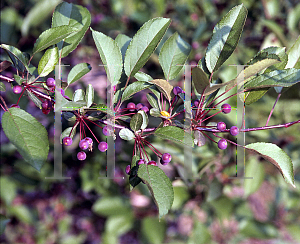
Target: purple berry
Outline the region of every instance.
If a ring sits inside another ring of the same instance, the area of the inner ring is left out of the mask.
[[[16,104],[13,104],[9,107],[13,107],[20,108],[20,106]]]
[[[105,152],[106,151],[108,147],[107,143],[103,141],[104,142],[100,142],[98,146],[98,148],[101,152]]]
[[[89,144],[93,144],[93,140],[89,137],[87,137],[83,139],[86,140]]]
[[[70,146],[72,143],[72,138],[70,137],[64,137],[63,140],[63,144],[67,146]]]
[[[102,130],[103,134],[106,136],[108,136],[108,127],[106,126],[104,126]]]
[[[199,105],[199,100],[198,99],[194,101],[194,105],[197,109]]]
[[[145,106],[141,103],[139,103],[136,105],[136,109],[139,110],[143,107]]]
[[[149,112],[149,108],[146,106],[144,106],[140,109],[142,110],[146,113]]]
[[[218,122],[217,125],[217,129],[221,131],[227,130],[226,129],[226,123],[224,122]]]
[[[127,165],[125,170],[126,174],[130,175],[128,174],[130,174],[131,166],[129,165]]]
[[[221,107],[223,113],[226,114],[230,113],[231,111],[231,106],[230,105],[226,103],[227,104],[223,104]]]
[[[146,163],[144,159],[141,159],[137,161],[137,165],[145,164]]]
[[[65,92],[61,87],[61,95],[64,96],[65,96]]]
[[[87,149],[89,146],[89,142],[87,140],[83,139],[79,142],[79,147],[83,150]]]
[[[170,162],[172,158],[170,154],[168,153],[164,153],[161,158],[161,163],[162,165],[166,165]]]
[[[128,107],[129,111],[134,111],[136,108],[135,104],[132,102],[131,102],[127,104],[127,109]]]
[[[78,160],[82,160],[81,161],[86,159],[86,153],[82,151],[80,152],[78,152],[77,157]]]
[[[177,86],[173,88],[173,91],[174,95],[177,95],[181,93],[184,93],[184,91],[182,90],[183,89],[178,86]]]
[[[146,164],[149,165],[157,166],[157,163],[156,162],[152,160],[153,161],[150,161]]]
[[[42,112],[46,115],[50,113],[50,109],[42,109]]]
[[[55,87],[55,79],[51,78],[48,78],[46,82],[46,85],[50,88]]]
[[[20,94],[22,91],[22,87],[18,85],[17,85],[13,87],[13,92],[16,94]]]
[[[230,129],[230,134],[233,136],[235,136],[239,134],[239,130],[237,126],[232,126]]]
[[[218,142],[218,148],[222,150],[226,149],[227,147],[227,141],[224,139],[220,139]]]

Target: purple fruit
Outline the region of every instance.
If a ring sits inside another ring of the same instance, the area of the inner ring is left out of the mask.
[[[20,106],[16,104],[13,104],[9,107],[13,107],[20,108]]]
[[[166,165],[170,162],[172,158],[170,154],[168,153],[164,153],[161,158],[161,163],[162,165]]]
[[[106,126],[104,126],[102,130],[103,134],[106,136],[108,136],[108,127]]]
[[[220,139],[218,142],[218,148],[222,150],[226,149],[227,147],[227,141],[224,139]]]
[[[143,107],[145,106],[141,103],[139,103],[136,105],[136,109],[139,110]]]
[[[131,166],[129,165],[127,165],[125,170],[126,174],[130,175],[128,174],[130,174]]]
[[[141,159],[137,161],[137,165],[145,164],[146,163],[144,159]]]
[[[72,138],[70,137],[64,137],[63,140],[63,144],[67,146],[70,146],[72,143]]]
[[[128,107],[129,111],[134,111],[136,108],[135,104],[132,102],[131,102],[127,104],[127,109]]]
[[[77,157],[78,160],[82,160],[81,161],[86,159],[86,153],[82,151],[80,152],[78,152]]]
[[[50,109],[42,109],[42,112],[46,115],[50,113]]]
[[[89,147],[89,143],[86,139],[82,139],[79,143],[79,147],[83,150],[87,149]]]
[[[221,131],[227,130],[226,129],[226,123],[224,122],[218,122],[217,125],[217,129]]]
[[[17,85],[13,87],[13,92],[16,94],[20,94],[22,91],[22,86]]]
[[[226,103],[227,104],[223,104],[221,107],[223,113],[226,114],[230,113],[231,111],[231,106],[230,105]]]
[[[194,105],[197,109],[199,105],[199,100],[198,99],[194,101]]]
[[[103,141],[104,142],[100,142],[98,146],[99,151],[104,152],[107,150],[108,146],[108,144],[107,143]]]
[[[177,95],[181,93],[184,93],[184,91],[182,90],[183,89],[178,86],[177,86],[173,88],[173,91],[174,95]]]
[[[46,85],[50,88],[55,87],[55,79],[51,78],[48,78],[46,82]]]
[[[146,113],[149,112],[149,108],[146,106],[144,106],[140,109],[142,110]]]
[[[93,140],[89,137],[87,137],[83,139],[86,140],[89,144],[93,144]]]
[[[236,126],[232,126],[230,129],[230,134],[233,136],[235,136],[239,134],[239,128]]]
[[[156,162],[152,160],[153,161],[150,161],[146,164],[149,165],[157,166],[157,163]]]

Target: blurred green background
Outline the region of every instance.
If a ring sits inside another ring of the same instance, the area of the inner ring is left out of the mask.
[[[277,144],[291,157],[294,167],[296,189],[287,184],[274,166],[256,155],[246,154],[246,176],[254,177],[254,180],[231,180],[227,178],[236,174],[235,155],[235,147],[231,146],[225,151],[218,150],[215,144],[207,142],[205,146],[194,149],[193,173],[199,177],[193,180],[175,180],[175,176],[181,175],[183,164],[183,149],[171,142],[153,138],[153,144],[157,149],[172,154],[172,163],[163,169],[173,182],[175,194],[175,201],[169,214],[159,222],[157,216],[157,209],[146,186],[141,183],[133,192],[129,191],[128,177],[124,174],[124,169],[131,159],[133,144],[116,140],[116,176],[124,176],[125,180],[99,180],[98,177],[106,174],[106,156],[97,150],[87,154],[87,160],[80,162],[76,159],[77,147],[63,149],[63,175],[71,180],[44,180],[53,175],[53,112],[46,117],[34,105],[23,98],[20,106],[39,119],[48,130],[51,147],[48,161],[43,167],[40,173],[22,162],[22,158],[8,141],[1,129],[1,149],[0,210],[1,216],[0,232],[6,222],[6,229],[0,237],[0,243],[77,244],[119,243],[124,244],[152,243],[156,244],[165,243],[175,244],[236,243],[247,244],[300,243],[300,124],[288,128],[247,133],[246,144],[254,142],[271,142]],[[116,0],[108,1],[77,0],[68,2],[81,5],[88,8],[92,16],[92,28],[115,38],[120,32],[132,37],[145,21],[158,16],[172,18],[172,23],[162,42],[176,31],[193,47],[189,60],[190,64],[195,64],[203,57],[214,26],[233,6],[244,3],[249,12],[238,48],[216,74],[224,83],[236,76],[236,68],[229,64],[246,64],[260,49],[270,46],[284,46],[288,49],[300,34],[300,4],[298,0],[263,0],[259,1],[191,0],[167,1]],[[51,26],[51,16],[55,7],[62,1],[4,0],[1,3],[1,42],[15,46],[24,52],[30,52],[36,39],[40,33]],[[300,87],[298,83],[282,95],[275,109],[269,124],[279,124],[297,120],[300,116]],[[277,95],[273,88],[264,97],[246,108],[246,127],[264,126]],[[62,61],[66,64],[74,65],[80,62],[89,62],[94,68],[101,62],[89,30],[78,48]],[[105,100],[105,75],[102,70],[93,70],[71,89],[83,87],[88,83],[94,84],[98,101]],[[153,77],[158,78],[164,76],[159,65],[156,51],[143,70]],[[235,124],[235,116],[216,116],[213,121],[224,120],[228,126]],[[4,96],[9,105],[16,102],[17,97],[9,88]],[[145,96],[139,95],[132,102],[146,102]],[[171,84],[182,84],[182,76]],[[102,130],[93,128],[99,138]],[[232,105],[237,101],[235,97],[228,102]],[[13,70],[7,70],[5,75],[12,75]],[[79,140],[78,135],[74,141],[76,146]],[[37,63],[40,57],[38,56],[32,61]],[[67,128],[67,121],[63,121],[63,126]],[[242,174],[242,166],[238,174]]]

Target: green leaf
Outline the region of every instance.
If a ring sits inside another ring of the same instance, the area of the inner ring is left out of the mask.
[[[76,117],[77,118],[74,113],[70,112],[64,112],[63,115],[65,119],[69,121],[74,121],[72,122],[76,121]]]
[[[86,89],[86,95],[85,97],[86,99],[88,109],[92,104],[94,100],[94,89],[92,85],[90,84],[89,83]]]
[[[26,90],[26,94],[27,93],[29,98],[30,98],[39,109],[42,109],[42,103],[40,99],[34,94],[30,91],[28,90]]]
[[[261,88],[257,89],[251,90],[251,92],[246,92],[245,95],[245,104],[248,105],[249,105],[255,102],[261,98],[270,88]],[[244,98],[240,99],[243,100],[243,99]]]
[[[141,114],[143,119],[143,121],[141,127],[142,130],[146,129],[146,128],[148,125],[149,120],[147,114],[146,115],[145,111],[141,110],[137,112],[139,113],[137,114]]]
[[[166,225],[165,221],[159,221],[157,217],[147,217],[142,219],[142,232],[144,236],[145,236],[149,243],[154,244],[160,244],[164,242],[166,231]]]
[[[141,127],[143,123],[143,117],[140,113],[136,113],[131,119],[130,124],[130,128],[135,132],[141,129]]]
[[[295,187],[294,182],[294,178],[293,165],[291,160],[287,154],[280,148],[276,145],[271,143],[264,143],[260,142],[258,143],[253,143],[246,146],[246,149],[250,149],[249,150],[257,153],[265,159],[277,167],[283,176],[286,182],[291,184],[294,188]]]
[[[117,43],[111,38],[100,32],[92,30],[91,28],[93,38],[102,61],[107,75],[108,79],[112,85],[116,85],[119,81],[121,77],[123,67],[122,56],[120,49]]]
[[[171,101],[172,96],[173,86],[167,81],[163,79],[154,79],[156,80],[149,81],[147,82],[151,84],[155,84],[159,90],[159,91],[163,93],[163,95],[169,100],[167,101]]]
[[[4,215],[0,214],[0,234],[1,236],[4,232],[6,225],[6,224],[10,222],[10,219],[7,219]]]
[[[68,85],[69,85],[78,80],[86,74],[91,71],[92,67],[87,63],[80,63],[76,65],[70,70],[70,71],[67,78]]]
[[[55,44],[56,44],[62,40],[67,37],[71,34],[77,31],[77,29],[69,26],[63,25],[65,26],[53,27],[41,33],[34,45],[33,51],[33,55]]]
[[[153,94],[150,93],[146,94],[147,98],[147,99],[149,103],[152,107],[158,109],[159,111],[159,105],[157,104],[159,104],[157,99]]]
[[[5,92],[6,90],[6,88],[3,82],[0,82],[0,91]]]
[[[146,82],[151,81],[154,79],[149,75],[140,71],[138,72],[133,76],[139,81],[143,81]]]
[[[150,115],[154,117],[161,117],[160,110],[156,108],[151,108],[150,111]]]
[[[293,45],[288,51],[287,53],[288,57],[288,61],[286,65],[285,69],[290,68],[294,68],[298,61],[300,61],[300,35]],[[300,5],[297,6],[299,6],[298,8],[300,9]]]
[[[108,233],[110,234],[108,235],[114,235],[119,236],[129,231],[132,227],[134,220],[132,211],[124,211],[123,214],[115,215],[116,216],[111,216],[106,220],[105,225],[105,232]],[[110,240],[108,243],[111,244]]]
[[[76,28],[77,30],[75,34],[66,38],[57,44],[59,51],[59,55],[62,59],[65,57],[76,48],[86,32],[91,23],[91,15],[87,8],[77,5],[65,2],[63,2],[56,7],[52,19],[52,27],[56,27],[66,25]]]
[[[289,68],[291,69],[279,70],[275,70],[268,73],[265,73],[257,76],[251,79],[245,84],[245,88],[249,89],[252,88],[256,88],[277,87],[289,87],[299,82],[300,80],[300,69],[299,69]]]
[[[255,160],[252,160],[246,164],[245,173],[245,177],[253,177],[253,179],[245,179],[244,182],[244,196],[247,197],[255,192],[259,189],[262,184],[264,180],[265,174],[265,170],[263,164],[254,159]]]
[[[62,99],[61,107],[54,108],[58,111],[58,110],[69,111],[77,110],[87,105],[86,104],[86,103],[84,99],[76,102],[72,101],[70,101],[66,99],[63,96]],[[59,105],[57,104],[56,104],[57,106]]]
[[[82,89],[79,89],[75,90],[75,91],[73,95],[73,99],[71,99],[75,102],[81,101],[85,100],[85,95],[83,90]]]
[[[241,4],[231,9],[221,20],[214,28],[212,37],[208,45],[205,57],[206,66],[211,73],[217,70],[231,55],[235,49],[237,45],[241,35],[243,29],[247,14],[247,9]]]
[[[46,51],[42,57],[39,62],[38,69],[38,73],[41,77],[45,77],[46,76],[55,69],[55,65],[57,64],[59,59],[58,53],[58,49],[57,47],[53,47],[47,50]]]
[[[131,98],[131,96],[138,92],[139,92],[151,86],[153,86],[152,85],[146,82],[142,81],[137,81],[133,83],[127,86],[127,87],[124,91],[122,95],[121,103]]]
[[[210,87],[210,83],[208,78],[207,77],[206,73],[200,68],[198,67],[196,67],[192,69],[192,81],[195,87],[195,88],[199,94],[202,94],[206,89]]]
[[[54,0],[52,1],[44,0],[42,1],[38,1],[30,10],[22,22],[21,30],[22,36],[27,36],[29,31],[30,27],[36,27],[45,22],[45,21],[52,13],[54,9],[61,1],[62,0]]]
[[[5,134],[14,146],[15,146],[26,162],[39,171],[40,171],[43,165],[47,159],[49,150],[49,145],[48,134],[44,126],[39,122],[31,115],[23,110],[18,108],[10,108],[2,115],[2,127]]]
[[[166,31],[171,22],[171,19],[164,18],[158,17],[160,18],[155,18],[150,20],[143,25],[137,32],[131,41],[127,49],[124,62],[124,66],[125,72],[128,77],[133,76],[142,68],[156,48]]]
[[[130,130],[126,128],[124,128],[120,130],[119,135],[123,140],[129,140],[127,141],[134,139],[135,137],[134,133]]]
[[[171,80],[177,77],[177,76],[182,69],[191,51],[191,47],[188,43],[183,40],[177,32],[175,32],[163,45],[160,51],[159,57],[159,61],[163,70],[164,74],[165,77],[167,81]]]
[[[155,135],[163,139],[169,140],[180,144],[184,144],[188,146],[193,147],[194,145],[192,136],[188,133],[187,133],[183,130],[177,127],[173,126],[167,126],[165,127],[159,128],[155,131]]]
[[[18,49],[12,46],[4,44],[1,44],[0,47],[4,49],[7,53],[13,64],[14,64],[15,68],[22,72],[26,71],[24,70],[27,69],[28,71],[27,60],[24,54]]]
[[[249,219],[245,219],[240,222],[239,227],[240,233],[244,236],[248,237],[249,238],[265,239],[269,239],[276,238],[278,235],[278,230],[272,225],[267,223],[263,223],[253,220]]]
[[[108,217],[109,216],[114,216],[121,215],[125,213],[130,211],[130,207],[127,201],[126,203],[121,197],[113,196],[105,196],[96,201],[92,207],[93,212],[95,212],[97,214]]]
[[[125,56],[125,54],[127,50],[129,44],[132,39],[132,38],[129,37],[123,34],[118,34],[118,35],[115,39],[115,41],[119,47],[121,51],[122,57],[123,62],[124,62]]]
[[[145,165],[143,164],[139,166],[138,171],[138,175],[147,185],[151,193],[158,208],[159,212],[159,218],[160,218],[168,213],[168,212],[172,206],[174,199],[174,194],[172,184],[170,180],[160,168],[156,166],[150,165]]]

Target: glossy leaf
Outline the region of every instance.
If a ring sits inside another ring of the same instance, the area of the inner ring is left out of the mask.
[[[63,25],[65,26],[53,27],[52,28],[45,30],[47,31],[42,32],[34,44],[33,53],[34,54],[43,50],[55,44],[56,44],[62,40],[67,37],[71,34],[77,31],[77,29],[69,26]]]
[[[260,142],[258,143],[254,143],[247,145],[246,144],[246,149],[250,149],[249,150],[257,153],[265,159],[277,167],[283,176],[286,182],[291,184],[294,188],[295,187],[294,182],[294,178],[293,165],[291,160],[287,154],[280,148],[276,145],[271,143],[264,143]]]
[[[58,49],[57,47],[53,47],[46,50],[46,51],[42,57],[39,62],[38,69],[38,73],[41,77],[45,77],[46,76],[55,69],[55,65],[58,63],[59,59],[58,53]]]
[[[4,49],[6,51],[12,62],[16,68],[17,69],[22,72],[26,71],[24,70],[27,69],[28,71],[27,60],[24,54],[18,49],[12,46],[4,44],[1,44],[0,47]]]
[[[248,105],[249,105],[255,102],[261,98],[270,88],[266,87],[268,88],[260,88],[252,90],[250,91],[252,92],[246,92],[245,94],[245,104]],[[244,98],[240,99],[243,100]]]
[[[8,222],[9,224],[10,220],[11,219],[6,218],[4,215],[0,214],[0,234],[1,236],[4,232],[5,228]]]
[[[139,113],[137,114],[141,114],[143,119],[143,121],[141,127],[142,130],[146,129],[146,128],[148,125],[149,119],[146,113],[144,112],[146,111],[141,110],[137,112]]]
[[[177,127],[173,126],[168,126],[160,128],[159,128],[155,131],[155,135],[163,139],[169,140],[180,144],[184,144],[188,146],[193,147],[194,145],[193,139],[191,135],[183,130]]]
[[[288,51],[287,53],[288,55],[288,60],[285,68],[287,69],[290,68],[294,68],[298,61],[300,61],[300,35],[293,45]],[[298,8],[300,9],[300,5],[297,6],[299,6]]]
[[[131,119],[130,124],[130,128],[135,132],[141,129],[141,127],[143,123],[143,117],[140,113],[136,113]]]
[[[149,75],[147,74],[140,71],[138,72],[133,76],[139,81],[148,81],[146,82],[151,81],[154,79]]]
[[[78,80],[86,74],[91,71],[92,67],[87,63],[80,63],[76,65],[70,70],[70,71],[67,78],[68,85],[69,85]]]
[[[73,95],[73,99],[72,99],[74,102],[81,101],[85,100],[85,94],[83,90],[82,89],[79,89],[75,90],[75,91]]]
[[[133,76],[143,67],[154,51],[161,40],[171,22],[170,19],[160,17],[152,19],[147,22],[140,28],[132,39],[128,47],[125,55],[124,66],[125,72],[128,77]]]
[[[143,164],[139,166],[138,171],[138,175],[145,183],[148,187],[154,199],[159,211],[159,218],[160,218],[168,213],[168,212],[171,208],[174,200],[174,194],[172,184],[170,180],[160,168],[156,166]]]
[[[192,81],[195,87],[196,91],[200,94],[202,94],[206,89],[210,87],[210,83],[208,78],[206,74],[201,68],[197,67],[196,67],[192,69]]]
[[[60,142],[62,145],[63,138],[68,137],[74,138],[73,137],[75,136],[76,132],[76,127],[77,127],[76,125],[73,129],[73,127],[69,127],[65,129],[62,133],[60,137]]]
[[[5,92],[6,90],[6,88],[3,82],[0,82],[0,91]]]
[[[168,81],[161,79],[154,79],[156,80],[148,81],[148,83],[155,84],[159,91],[163,93],[163,95],[169,100],[167,101],[171,101],[172,95],[173,87]]]
[[[249,89],[250,88],[255,88],[276,87],[289,87],[299,82],[300,80],[300,69],[296,69],[292,68],[290,69],[280,70],[270,71],[272,72],[262,74],[255,77],[250,80],[245,84],[245,88]]]
[[[48,134],[44,126],[39,122],[31,115],[23,110],[18,108],[10,108],[2,115],[2,127],[5,134],[13,145],[15,146],[26,162],[39,171],[40,171],[43,165],[47,159],[49,150],[49,145]]]
[[[37,1],[36,3],[30,10],[27,14],[22,22],[21,30],[22,36],[27,36],[30,29],[30,27],[36,27],[45,22],[45,21],[52,13],[54,9],[61,1],[62,0],[55,0],[49,1],[47,0]]]
[[[57,6],[53,14],[52,21],[52,27],[56,27],[66,25],[76,28],[76,34],[63,39],[62,41],[57,44],[59,51],[59,55],[62,59],[65,57],[76,48],[86,32],[91,23],[91,15],[87,8],[83,7],[79,5],[72,4],[72,3],[63,2]]]
[[[163,45],[160,51],[159,57],[159,61],[163,70],[165,78],[168,81],[173,79],[176,78],[179,73],[182,69],[189,55],[191,50],[191,46],[181,38],[179,34],[176,31]]]
[[[156,108],[151,108],[150,111],[150,115],[154,117],[161,117],[160,110]]]
[[[115,39],[115,41],[119,47],[121,51],[122,57],[123,62],[124,62],[125,56],[125,54],[127,50],[129,44],[132,39],[132,38],[129,37],[123,34],[118,34],[118,35]]]
[[[89,83],[86,89],[86,95],[85,97],[87,104],[88,109],[92,104],[94,100],[94,89],[92,85],[90,84]]]
[[[134,139],[135,137],[134,133],[130,130],[126,128],[124,128],[120,130],[119,135],[123,140],[129,140],[127,141]]]
[[[151,86],[152,85],[146,82],[141,81],[137,81],[133,83],[127,86],[127,87],[124,91],[122,95],[121,103],[131,98],[131,96]]]
[[[42,101],[33,93],[27,90],[26,91],[26,92],[28,96],[38,108],[42,109]]]
[[[159,104],[157,99],[153,94],[149,93],[145,96],[147,96],[147,99],[149,103],[152,107],[158,109],[159,111],[159,105],[157,104]]]
[[[116,42],[111,38],[100,32],[92,30],[91,28],[93,38],[100,56],[106,72],[108,79],[112,85],[116,85],[119,81],[121,77],[123,67],[122,56],[120,49]]]
[[[231,55],[235,49],[237,45],[241,35],[243,29],[247,14],[247,9],[241,4],[231,9],[218,23],[214,28],[212,37],[208,45],[205,57],[206,66],[211,73],[217,70]]]

